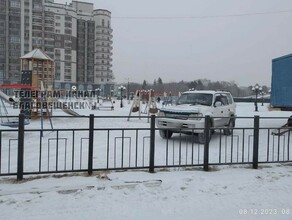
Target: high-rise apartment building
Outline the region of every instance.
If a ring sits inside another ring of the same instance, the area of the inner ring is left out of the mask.
[[[55,88],[68,90],[74,85],[81,90],[93,90],[97,88],[101,88],[104,94],[109,94],[114,84],[114,78],[112,68],[112,42],[111,11],[100,9],[95,9],[92,3],[73,1],[69,4],[65,4],[55,3],[54,0],[0,0],[0,83],[20,83],[20,57],[25,54],[36,48],[40,48],[55,61]]]

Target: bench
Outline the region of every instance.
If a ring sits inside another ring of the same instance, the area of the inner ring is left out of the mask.
[[[102,109],[107,110],[114,110],[114,106],[99,106],[95,109],[100,110],[104,110]]]

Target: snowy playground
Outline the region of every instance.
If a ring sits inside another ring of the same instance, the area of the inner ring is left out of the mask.
[[[227,219],[291,219],[292,211],[291,201],[292,177],[291,164],[287,164],[273,164],[261,165],[259,170],[251,169],[250,165],[232,166],[214,166],[210,172],[203,172],[201,168],[195,168],[191,169],[181,168],[158,170],[153,174],[142,171],[112,172],[95,172],[91,177],[84,174],[32,177],[26,176],[24,181],[16,183],[14,177],[0,177],[0,211],[3,219],[146,219]],[[279,127],[285,123],[292,112],[268,111],[267,106],[259,106],[259,112],[254,112],[254,103],[237,103],[237,117],[251,117],[257,114],[263,117],[282,117],[276,120],[266,120],[262,126]],[[146,118],[133,118],[127,122],[127,118],[98,118],[95,124],[98,128],[113,127],[119,128],[142,127],[150,127]],[[75,110],[81,115],[95,114],[95,116],[128,116],[131,105],[124,100],[124,108],[119,108],[119,101],[114,102],[114,111],[104,110],[106,111],[85,109]],[[68,118],[52,118],[53,126],[57,128],[65,127],[72,128],[88,128],[88,118]],[[241,119],[236,122],[236,127],[243,127],[253,125],[251,120]],[[40,120],[32,120],[26,129],[40,128]],[[36,141],[34,135],[28,134],[24,138],[32,144]],[[33,155],[37,150],[30,149],[31,159],[28,163],[34,164],[36,159]],[[44,129],[50,129],[50,124],[47,118],[44,122]],[[54,111],[54,115],[67,115],[62,111],[58,109]],[[156,141],[166,143],[157,134]],[[215,135],[210,142],[211,145],[219,137]],[[7,108],[9,113],[16,110]],[[163,148],[164,144],[156,147]]]
[[[25,176],[23,181],[17,183],[14,176],[0,178],[0,210],[3,219],[128,219],[220,219],[291,219],[292,213],[291,199],[292,187],[292,176],[291,163],[280,164],[276,163],[260,165],[258,170],[252,169],[250,165],[212,166],[209,172],[203,172],[201,166],[189,168],[182,167],[158,169],[152,175],[144,170],[136,171],[103,171],[95,172],[89,177],[86,173],[34,176]],[[65,159],[64,147],[65,141],[60,141],[59,161],[54,160],[57,154],[48,155],[48,146],[49,138],[55,138],[57,131],[51,131],[51,126],[55,129],[81,129],[75,136],[76,140],[76,148],[79,148],[83,138],[88,138],[88,131],[82,129],[88,129],[89,123],[88,117],[74,117],[70,116],[60,109],[54,109],[51,120],[52,126],[49,119],[44,119],[42,125],[39,119],[30,121],[30,124],[25,126],[26,130],[40,129],[43,125],[44,133],[43,151],[41,169],[51,171],[57,169],[72,168],[72,160]],[[253,116],[258,115],[262,118],[260,126],[271,130],[265,129],[261,135],[260,146],[265,146],[269,136],[271,144],[273,138],[271,134],[272,128],[278,128],[285,124],[292,112],[268,111],[268,105],[259,106],[259,112],[254,112],[254,103],[237,103],[237,119],[234,133],[240,138],[234,140],[241,150],[242,139],[238,136],[242,135],[242,128],[253,127]],[[103,129],[150,128],[147,118],[136,117],[128,119],[132,105],[131,101],[123,100],[123,108],[120,108],[120,100],[114,100],[114,110],[88,109],[74,109],[80,116],[92,114],[99,117],[95,118],[94,123],[96,129]],[[114,153],[113,139],[110,139],[109,155],[106,154],[107,130],[95,131],[94,147],[94,166],[102,168],[106,168],[107,156],[112,159],[117,156],[116,160],[110,160],[109,167],[113,168],[121,166],[120,150]],[[36,171],[39,167],[39,133],[28,130],[25,134],[25,170]],[[0,127],[11,132],[3,133],[1,160],[1,173],[8,171],[8,157],[9,152],[5,143],[5,138],[15,139],[16,135],[15,128]],[[192,147],[186,140],[181,147],[182,156],[181,163],[201,163],[202,157],[197,156],[204,150],[198,143],[193,146],[195,158],[199,159],[191,162],[190,153]],[[157,132],[155,141],[156,151],[155,164],[166,164],[166,140],[162,139]],[[212,138],[210,144],[210,160],[218,161],[218,144],[221,136],[217,133]],[[172,146],[178,139],[177,135],[170,140],[168,162],[171,165],[179,162],[172,151],[179,152],[178,147]],[[247,159],[248,155],[241,155],[242,150],[232,152],[224,150],[224,144],[222,144],[223,162],[230,160],[230,155],[235,154],[232,158]],[[82,157],[77,151],[75,167],[86,168],[87,164],[86,151]],[[135,155],[135,147],[130,152],[127,141],[124,166],[135,163],[128,154]],[[288,158],[291,152],[287,149],[274,149],[269,149],[281,155],[280,160]],[[147,156],[142,157],[144,150],[138,152],[138,165],[143,166],[148,164]],[[142,148],[143,142],[142,136],[149,136],[149,130],[141,131],[141,136],[138,140],[138,146]],[[6,105],[9,115],[17,115],[19,110]],[[16,170],[15,158],[11,158],[9,169],[11,173]],[[72,136],[71,132],[59,131],[59,138]],[[11,141],[10,155],[16,151],[17,142]],[[125,131],[125,136],[130,137],[135,140],[135,131]],[[68,139],[67,146],[67,152],[71,159],[70,149],[73,141]],[[109,134],[120,137],[122,130],[116,130]],[[290,133],[286,133],[281,141],[287,143]],[[148,147],[149,140],[144,139],[144,145]],[[263,159],[266,159],[266,147],[263,151]],[[222,135],[222,142],[230,140]],[[52,148],[51,153],[56,152],[56,148]],[[146,105],[142,105],[141,110],[145,109]],[[276,136],[274,142],[280,140]],[[159,102],[157,108],[162,107]],[[138,116],[137,112],[131,116]],[[248,128],[245,133],[251,132]]]

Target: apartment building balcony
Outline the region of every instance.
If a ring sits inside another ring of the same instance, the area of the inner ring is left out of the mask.
[[[114,54],[110,51],[102,50],[102,48],[98,48],[94,51],[97,53],[100,53],[108,55],[112,55]]]
[[[109,78],[107,75],[107,74],[96,73],[95,76],[98,77]]]
[[[104,44],[105,45],[109,44],[112,45],[113,43],[114,42],[110,39],[105,39],[104,38],[95,40],[96,42],[97,43],[101,43],[101,46],[103,42]]]
[[[43,24],[42,20],[40,21],[34,21],[33,19],[32,24],[33,25],[37,25],[42,26]]]
[[[112,71],[109,66],[104,66],[106,65],[100,66],[96,66],[96,62],[94,65],[95,65],[95,69],[94,67],[95,71],[108,72],[112,72]]]
[[[96,25],[96,30],[100,30],[109,31],[109,33],[112,33],[113,29],[110,27],[108,27],[100,25]]]
[[[54,28],[54,24],[46,23],[45,22],[44,27],[47,27],[55,29]]]
[[[95,44],[96,46],[103,47],[108,47],[112,45],[112,42],[106,41],[107,40],[103,41],[99,40],[100,41],[96,41]]]
[[[102,66],[100,65],[106,66],[106,64],[101,62],[102,61],[97,61],[93,64],[95,65],[99,65]]]
[[[32,26],[32,30],[35,31],[41,31],[39,32],[43,31],[43,27],[42,24],[36,24],[38,25],[33,24]]]
[[[98,46],[109,46],[113,44],[113,41],[111,40],[105,39],[101,39],[99,40],[95,40],[95,41],[97,45]]]
[[[49,41],[53,41],[54,43],[55,39],[54,36],[45,36],[44,39]]]
[[[110,67],[113,65],[110,63],[102,62],[101,59],[96,59],[96,61],[94,63],[95,67],[96,66],[100,65],[105,67],[108,68],[106,67]],[[107,62],[109,62],[108,60]]]
[[[106,33],[103,31],[98,29],[94,32],[99,36],[101,36],[113,38],[112,34],[110,33]]]
[[[112,39],[111,38],[107,38],[110,37],[106,35],[102,36],[98,35],[95,39],[97,41],[112,41]]]
[[[45,46],[44,44],[45,48],[49,48],[50,52],[51,51],[54,51],[55,45],[51,43],[49,44],[47,44],[45,42]],[[52,50],[52,49],[53,49],[54,50]]]
[[[110,57],[108,57],[100,55],[96,55],[96,60],[104,60],[109,61],[107,60],[112,60],[112,58]]]
[[[96,67],[95,72],[103,72],[107,74],[107,73],[111,75],[113,72],[113,71],[109,69],[110,70],[99,69],[101,68],[97,68]]]

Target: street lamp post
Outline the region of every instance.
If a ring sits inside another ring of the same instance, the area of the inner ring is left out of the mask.
[[[99,103],[99,97],[101,89],[99,88],[97,88],[96,90],[97,100],[98,105]]]
[[[252,91],[254,91],[256,96],[255,99],[255,111],[258,111],[257,99],[259,92],[263,91],[262,90],[262,87],[257,84],[256,85],[252,87]]]
[[[262,107],[264,104],[264,98],[265,92],[261,91],[263,92],[260,93],[262,97]]]
[[[120,86],[118,89],[120,90],[120,97],[121,101],[120,104],[120,108],[123,108],[123,101],[122,103],[123,96],[123,92],[126,88],[124,86]]]
[[[129,95],[130,91],[130,85],[129,80],[128,78],[127,89],[127,100],[131,100],[129,98],[130,93]]]

